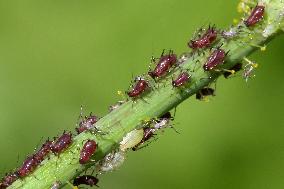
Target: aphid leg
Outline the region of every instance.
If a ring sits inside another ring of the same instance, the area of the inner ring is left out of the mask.
[[[174,113],[172,117],[170,119],[172,122],[174,119],[176,114],[177,106],[175,106],[174,109]]]
[[[164,48],[160,56],[160,57],[164,56],[165,49]]]
[[[198,67],[197,68],[200,68],[201,65],[196,63],[200,63],[200,61],[201,60],[197,59],[194,64],[193,71],[191,72],[195,72],[196,68],[196,67],[198,65],[200,66]]]
[[[146,101],[142,96],[141,99],[144,103],[150,104],[150,103]]]
[[[148,142],[147,143],[147,144],[142,143],[137,146],[133,147],[132,149],[133,151],[137,151],[142,149],[146,147],[154,141],[155,141],[159,138],[155,138],[154,135],[155,135],[157,134],[153,134],[153,138],[154,139]]]
[[[174,126],[174,124],[172,124],[168,126],[170,128],[174,130],[177,134],[181,134]]]

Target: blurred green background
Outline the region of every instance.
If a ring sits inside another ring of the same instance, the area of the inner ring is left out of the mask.
[[[174,49],[178,54],[188,50],[186,43],[198,27],[212,23],[221,28],[231,25],[233,18],[239,17],[236,12],[237,0],[205,0],[201,1],[185,0],[108,0],[104,1],[86,0],[51,0],[47,1],[37,0],[0,0],[0,126],[1,130],[0,147],[1,151],[0,162],[0,171],[2,175],[20,164],[23,159],[45,138],[55,136],[66,129],[73,130],[80,112],[80,105],[84,105],[86,113],[92,111],[101,116],[107,113],[109,105],[120,99],[116,94],[116,90],[125,90],[129,86],[131,76],[147,71],[151,55],[159,56],[163,48]],[[196,101],[193,97],[178,106],[175,122],[176,128],[181,132],[180,136],[170,130],[148,147],[134,153],[129,153],[127,161],[118,171],[100,176],[100,187],[104,189],[186,188],[199,189],[257,189],[272,189],[284,188],[284,120],[283,116],[284,104],[283,96],[284,88],[283,81],[284,37],[282,36],[271,42],[266,52],[256,53],[251,58],[260,64],[256,77],[247,83],[240,77],[228,80],[220,79],[217,88],[217,96],[208,103]]]

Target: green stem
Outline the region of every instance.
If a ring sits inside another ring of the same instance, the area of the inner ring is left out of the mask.
[[[149,78],[151,85],[156,87],[142,99],[138,99],[134,102],[130,100],[122,105],[117,109],[111,112],[99,120],[95,126],[106,134],[93,134],[89,132],[82,133],[74,137],[72,145],[64,152],[58,156],[51,155],[49,159],[47,159],[29,176],[22,180],[18,180],[8,188],[21,188],[26,189],[43,188],[50,188],[55,181],[60,181],[65,185],[67,181],[71,180],[77,175],[81,173],[94,164],[90,164],[85,166],[80,165],[78,161],[80,152],[84,142],[88,139],[92,139],[98,142],[98,150],[94,157],[97,162],[105,157],[109,153],[118,148],[120,142],[127,133],[135,129],[143,126],[142,121],[157,117],[174,108],[189,97],[193,95],[202,88],[211,84],[223,73],[219,72],[204,72],[202,66],[206,60],[211,51],[208,49],[198,55],[197,53],[193,56],[188,58],[181,66],[174,69],[167,77],[156,83]],[[271,39],[276,37],[280,32],[280,27],[283,26],[283,20],[284,4],[283,0],[261,0],[265,3],[266,13],[264,20],[259,23],[258,26],[248,29],[242,24],[243,28],[238,29],[243,31],[232,39],[228,40],[222,38],[217,42],[215,47],[222,46],[221,48],[229,52],[225,62],[221,69],[228,69],[237,63],[242,62],[243,58],[248,56],[259,48],[254,45],[262,45],[268,43]],[[173,88],[171,84],[172,78],[178,75],[181,71],[192,70],[196,67],[194,72],[190,72],[192,79],[190,83],[187,87],[180,89]]]

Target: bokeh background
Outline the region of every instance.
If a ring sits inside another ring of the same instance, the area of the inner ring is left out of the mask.
[[[108,0],[104,1],[88,0],[81,1],[71,0],[51,0],[47,1],[37,0],[1,0],[0,5],[0,151],[0,171],[2,175],[20,164],[23,159],[41,142],[46,138],[55,136],[65,130],[73,130],[80,112],[80,106],[83,104],[85,113],[94,112],[101,116],[107,113],[109,105],[120,99],[116,94],[116,90],[125,90],[129,86],[132,75],[137,75],[147,71],[151,55],[160,55],[162,49],[174,49],[178,54],[188,50],[186,43],[198,27],[205,26],[210,23],[222,28],[230,25],[233,19],[238,17],[236,10],[238,0],[205,0],[201,1],[185,0]],[[240,76],[229,80],[220,79],[217,86],[217,96],[208,103],[196,101],[193,97],[178,107],[174,125],[181,133],[180,135],[170,130],[148,147],[136,152],[129,153],[127,161],[118,171],[100,176],[100,187],[104,189],[186,188],[197,189],[273,189],[284,188],[284,120],[283,116],[284,104],[283,96],[284,90],[283,72],[284,68],[284,37],[282,36],[271,42],[266,52],[257,52],[251,58],[260,65],[255,78],[246,83]]]

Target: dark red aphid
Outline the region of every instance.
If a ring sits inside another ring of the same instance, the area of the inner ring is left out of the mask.
[[[72,142],[72,136],[71,132],[67,133],[64,132],[55,142],[54,140],[51,146],[51,150],[53,153],[58,154],[65,150],[68,146],[69,147]]]
[[[185,85],[188,81],[189,83],[189,81],[191,77],[187,72],[184,72],[180,74],[177,78],[178,79],[173,80],[172,83],[173,87],[179,87]]]
[[[207,87],[204,88],[200,90],[196,93],[196,99],[201,100],[206,96],[208,96],[212,95],[213,97],[214,93],[214,89]]]
[[[168,73],[171,67],[177,63],[177,58],[176,54],[174,54],[171,50],[170,53],[166,55],[164,55],[162,54],[158,62],[158,63],[153,71],[149,71],[148,73],[153,79],[162,77],[163,76],[167,73]]]
[[[136,82],[134,86],[131,90],[127,92],[127,95],[130,97],[137,97],[141,95],[150,88],[148,82],[144,79],[139,77],[135,79],[135,83]]]
[[[215,27],[210,27],[210,25],[206,32],[197,39],[193,40],[191,40],[188,42],[188,46],[193,49],[197,49],[206,48],[208,47],[216,40],[217,36],[217,29],[216,31]]]
[[[95,177],[91,175],[85,175],[77,177],[76,177],[73,182],[73,185],[76,186],[83,185],[87,185],[93,187],[91,186],[96,186],[98,187],[97,183],[99,182],[98,178]]]
[[[90,116],[85,116],[85,118],[79,123],[79,127],[76,128],[77,133],[79,134],[87,130],[93,129],[94,128],[94,124],[99,120],[97,116],[90,114]]]
[[[166,113],[159,117],[159,119],[169,119],[173,120],[174,119],[171,114],[170,112],[166,112]]]
[[[0,189],[4,189],[8,187],[19,178],[18,174],[16,173],[10,173],[12,174],[8,174],[1,180],[0,185]]]
[[[92,155],[96,152],[97,146],[96,142],[93,140],[88,140],[84,145],[80,153],[80,157],[79,162],[81,164],[85,164],[89,162]]]
[[[21,167],[18,169],[17,174],[18,174],[20,178],[22,178],[32,173],[36,168],[39,164],[37,160],[33,157],[35,156],[29,156],[23,163]]]
[[[230,68],[229,70],[234,70],[232,71],[237,72],[241,70],[242,68],[242,64],[241,63],[237,63],[237,64]],[[226,79],[227,78],[231,75],[232,75],[232,73],[228,71],[226,72],[224,72],[223,75]]]
[[[42,146],[34,155],[34,160],[35,158],[38,163],[42,162],[49,153],[51,150],[52,141],[47,140]]]
[[[139,149],[139,146],[143,144],[154,136],[155,129],[150,127],[144,127],[143,130],[144,132],[142,140],[136,145],[131,149],[134,151],[135,151]]]
[[[203,69],[206,71],[212,70],[218,66],[218,65],[223,64],[224,61],[226,56],[226,52],[223,50],[219,48],[215,50],[214,50],[212,54],[208,57],[207,62],[203,65]]]
[[[262,20],[264,15],[265,7],[261,5],[257,5],[252,11],[250,15],[244,22],[244,24],[248,27],[254,26],[256,24],[261,20]]]

